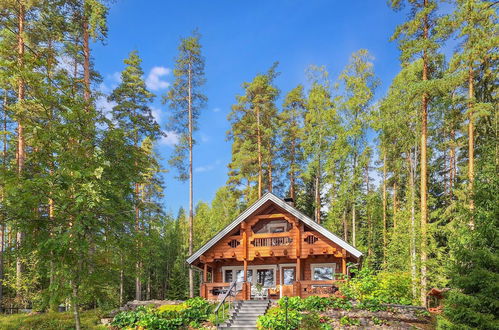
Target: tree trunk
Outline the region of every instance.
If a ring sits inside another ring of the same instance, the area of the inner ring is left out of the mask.
[[[5,240],[5,232],[6,222],[5,215],[2,211],[0,222],[0,302],[4,301],[3,300],[3,292],[4,270],[4,262]],[[2,167],[2,168],[5,173],[7,166],[7,151],[8,147],[7,143],[7,136],[5,133],[3,136]],[[7,132],[7,90],[4,94],[3,105],[3,128],[4,132]],[[5,195],[4,194],[4,187],[2,182],[0,201],[3,203]],[[4,312],[3,311],[3,304],[0,303],[0,313]]]
[[[89,112],[90,100],[91,96],[90,79],[90,58],[89,29],[88,18],[84,12],[83,19],[83,47],[84,63],[83,67],[84,71],[84,99],[86,103],[86,108]]]
[[[139,236],[140,228],[140,209],[138,204],[139,202],[139,194],[140,192],[139,183],[135,183],[135,196],[136,200],[134,208],[135,212],[135,229],[137,237],[137,242],[136,244],[137,252],[136,252],[140,259],[141,245]],[[141,263],[138,259],[135,266],[136,270],[135,279],[135,300],[142,300],[142,287],[140,275],[141,271]],[[138,143],[136,138],[135,143],[135,147],[138,148]]]
[[[427,247],[428,243],[427,230],[427,223],[428,219],[427,208],[427,134],[428,100],[429,97],[427,92],[424,92],[422,98],[422,106],[421,121],[422,119],[421,135],[420,176],[420,194],[421,224],[421,302],[423,306],[426,306],[427,284]],[[423,82],[428,80],[428,59],[427,50],[423,49],[423,71],[422,78]],[[423,18],[424,24],[423,38],[427,41],[429,28],[428,17],[426,13]],[[428,7],[428,0],[423,1],[425,9]]]
[[[273,156],[269,155],[268,172],[268,191],[271,192],[273,191],[273,172],[272,174],[273,168],[272,161],[272,157]],[[269,153],[270,155],[271,148],[269,145]]]
[[[468,97],[469,101],[468,108],[468,170],[469,190],[470,198],[469,205],[472,216],[470,220],[470,224],[473,229],[474,223],[473,215],[474,207],[474,199],[473,195],[474,183],[474,117],[473,110],[474,88],[474,75],[473,70],[470,66],[469,72],[468,83]]]
[[[366,206],[368,234],[368,243],[367,241],[368,249],[368,257],[372,257],[372,233],[372,221],[369,201],[370,189],[370,185],[369,166],[369,162],[368,164],[367,162],[365,171],[366,177],[365,175],[366,189]]]
[[[316,222],[320,224],[321,219],[320,208],[321,204],[320,197],[320,179],[319,175],[316,176],[315,189],[315,218]]]
[[[75,329],[77,330],[81,330],[81,325],[79,312],[78,299],[78,287],[74,280],[71,280],[70,283],[72,290],[71,298],[71,302],[75,324]]]
[[[343,235],[345,242],[348,242],[348,226],[346,214],[346,205],[343,210]]]
[[[192,100],[192,71],[191,64],[189,64],[188,75],[188,110],[189,148],[189,255],[193,255],[193,225],[194,221],[193,204],[193,123]],[[191,298],[194,297],[194,275],[193,271],[192,266],[189,266],[189,295]]]
[[[352,245],[355,246],[356,244],[356,202],[354,199],[352,206]]]
[[[146,288],[146,300],[150,300],[151,298],[151,274],[149,270],[148,269],[148,274]]]
[[[409,150],[408,158],[409,178],[410,200],[411,217],[410,248],[410,255],[412,287],[413,298],[415,299],[417,296],[417,282],[416,259],[416,236],[415,213],[415,183],[416,161],[416,152],[414,152],[414,159],[412,159],[412,155]]]
[[[120,289],[119,302],[120,306],[123,306],[124,304],[124,280],[123,257],[121,254],[120,259],[120,280],[119,291]]]
[[[289,190],[290,195],[289,197],[293,199],[294,202],[295,200],[295,175],[294,171],[295,167],[295,154],[296,142],[294,138],[293,138],[292,142],[291,155],[290,154],[291,158],[289,173],[290,179],[290,192]]]
[[[449,155],[449,175],[448,190],[449,198],[452,199],[453,195],[453,189],[455,177],[455,168],[456,162],[455,157],[456,159],[455,152],[455,131],[452,127],[450,134],[450,139],[452,144],[450,148]]]
[[[263,175],[262,156],[262,148],[261,146],[262,142],[260,126],[260,113],[258,105],[256,108],[257,131],[257,141],[258,163],[258,198],[260,199],[262,196]]]
[[[397,210],[397,183],[398,182],[394,181],[393,186],[393,228],[396,229],[397,227],[397,216],[396,218]]]
[[[25,45],[23,36],[24,32],[25,14],[25,7],[23,1],[19,1],[18,26],[18,62],[19,70],[22,70],[24,63],[24,59]],[[21,179],[25,160],[25,141],[23,124],[21,118],[18,118],[18,148],[17,153],[18,171],[19,179]],[[17,255],[16,262],[16,295],[19,296],[22,280],[22,263],[21,258]],[[18,103],[23,103],[25,96],[25,84],[22,78],[18,78]],[[20,230],[17,232],[16,247],[16,251],[18,254],[22,244],[23,234]]]
[[[383,161],[383,181],[382,185],[383,205],[383,264],[386,265],[387,249],[387,204],[386,183],[386,151],[384,152]]]

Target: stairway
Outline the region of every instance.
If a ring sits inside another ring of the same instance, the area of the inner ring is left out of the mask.
[[[227,321],[219,326],[218,329],[256,329],[256,322],[258,317],[265,314],[270,305],[270,300],[247,300],[245,301],[241,301],[235,304],[234,310]]]

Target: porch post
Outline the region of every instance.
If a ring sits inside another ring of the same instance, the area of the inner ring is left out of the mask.
[[[296,277],[295,281],[301,281],[301,259],[299,258],[297,258],[296,263]]]
[[[342,273],[345,275],[347,275],[346,270],[346,253],[345,249],[342,249]]]
[[[203,274],[203,283],[207,283],[208,281],[208,266],[206,262],[204,263]]]

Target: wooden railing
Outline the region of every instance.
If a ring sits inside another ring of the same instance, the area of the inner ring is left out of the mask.
[[[287,246],[292,244],[293,240],[291,237],[286,236],[284,237],[268,237],[256,238],[252,241],[252,245],[255,247],[279,246]]]
[[[338,289],[339,285],[345,281],[343,280],[324,280],[320,281],[312,280],[299,281],[300,292],[300,296],[303,298],[313,295],[319,296],[326,297],[333,295]]]

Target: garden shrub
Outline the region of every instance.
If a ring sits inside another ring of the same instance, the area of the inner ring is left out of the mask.
[[[295,296],[296,297],[283,297],[279,299],[277,303],[280,307],[284,309],[286,305],[286,300],[287,298],[288,309],[292,310],[296,310],[300,311],[304,309],[304,305],[303,301],[304,300],[299,297]]]
[[[303,301],[304,310],[313,311],[324,311],[329,307],[330,303],[330,299],[325,297],[311,296],[307,297]]]
[[[197,297],[186,301],[182,304],[176,305],[165,305],[158,308],[153,308],[139,307],[134,311],[119,312],[114,318],[111,325],[119,328],[136,327],[141,327],[147,329],[175,329],[184,326],[199,327],[202,322],[206,321],[209,317],[213,306],[205,299]]]
[[[362,270],[352,269],[351,272],[356,275],[341,287],[341,291],[350,299],[357,300],[361,302],[365,300],[377,300],[381,303],[403,304],[407,305],[412,303],[411,281],[410,274],[401,272],[381,272],[377,274],[366,266]]]
[[[266,314],[259,317],[257,321],[257,325],[259,329],[268,329],[281,330],[298,329],[302,318],[302,315],[298,310],[288,309],[287,314],[287,324],[286,321],[286,312],[284,308],[275,307],[268,310]]]
[[[292,297],[288,298],[288,310],[307,311],[324,311],[330,308],[335,309],[341,309],[348,310],[352,308],[352,304],[349,300],[345,298],[335,297],[326,297],[310,296],[304,299],[297,297]],[[279,299],[278,304],[281,308],[285,309],[285,305],[286,297]]]
[[[363,300],[356,306],[358,309],[367,310],[372,312],[383,311],[381,310],[386,310],[386,306],[384,306],[380,300],[376,298],[367,298]]]

